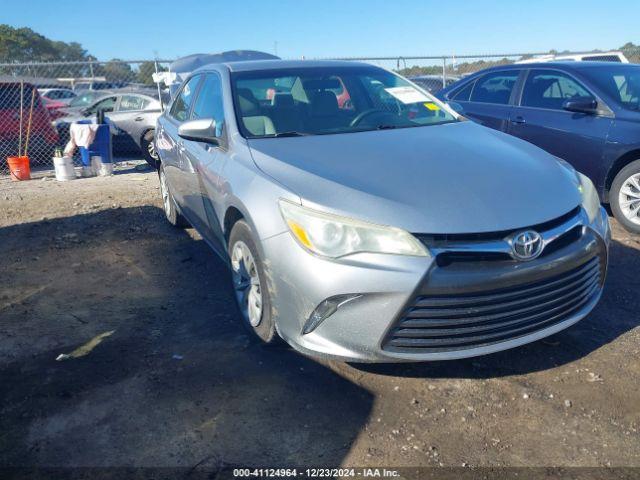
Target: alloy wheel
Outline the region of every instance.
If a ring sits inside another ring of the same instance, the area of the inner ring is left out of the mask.
[[[160,170],[160,184],[163,203],[163,208],[167,217],[170,218],[171,212],[171,197],[170,197],[164,170]]]
[[[158,160],[158,156],[156,152],[155,146],[153,140],[147,143],[147,151],[150,157],[155,160]]]
[[[262,297],[261,286],[257,268],[253,255],[246,244],[241,241],[237,241],[234,245],[232,251],[231,260],[233,283],[238,303],[243,314],[252,327],[256,327],[260,324],[262,317]]]
[[[621,188],[620,188],[618,201],[622,212],[629,221],[637,225],[640,225],[640,172],[632,175],[624,181]]]

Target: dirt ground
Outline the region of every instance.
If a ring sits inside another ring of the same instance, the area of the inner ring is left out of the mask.
[[[476,359],[412,365],[356,365],[312,360],[286,348],[266,349],[249,342],[233,306],[228,272],[193,230],[176,230],[163,221],[157,176],[153,172],[136,170],[132,164],[121,167],[116,176],[59,183],[51,178],[16,183],[0,177],[0,466],[129,466],[304,465],[327,466],[640,466],[640,238],[625,233],[615,222],[609,274],[602,302],[588,318],[560,334],[524,347]]]

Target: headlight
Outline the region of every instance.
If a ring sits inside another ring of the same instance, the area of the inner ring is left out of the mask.
[[[576,171],[576,174],[579,182],[579,186],[578,188],[582,196],[582,205],[588,216],[590,223],[594,221],[598,214],[600,209],[600,199],[593,183],[588,177]]]
[[[429,254],[425,246],[409,233],[401,229],[373,224],[344,217],[316,211],[285,200],[280,200],[280,209],[284,219],[293,235],[302,246],[313,253],[328,257],[335,258],[359,252],[366,252],[418,256],[428,256]]]
[[[576,170],[567,162],[557,157],[555,157],[560,164],[571,173],[575,175],[578,185],[578,189],[582,198],[582,206],[588,216],[590,224],[594,221],[598,214],[600,209],[600,201],[599,196],[592,181],[587,177]]]

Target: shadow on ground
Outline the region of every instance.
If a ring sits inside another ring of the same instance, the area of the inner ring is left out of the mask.
[[[155,466],[281,465],[290,464],[339,465],[366,421],[372,407],[373,395],[323,366],[286,348],[272,349],[253,346],[238,321],[225,266],[214,258],[206,244],[166,225],[161,210],[151,207],[106,210],[87,215],[0,228],[0,386],[0,466]],[[56,362],[60,353],[68,354],[97,335],[114,331],[83,356]]]

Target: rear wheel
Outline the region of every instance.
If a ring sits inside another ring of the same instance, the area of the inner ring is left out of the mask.
[[[611,208],[617,220],[629,231],[633,233],[640,233],[640,160],[636,160],[625,167],[617,174],[612,184],[609,196]]]
[[[169,187],[163,165],[161,163],[159,170],[160,188],[162,196],[163,208],[166,217],[170,224],[178,228],[188,227],[188,223],[182,214],[179,212]]]
[[[141,146],[143,157],[148,164],[155,169],[158,169],[158,163],[159,158],[155,148],[155,143],[154,139],[155,135],[155,130],[151,130],[145,133],[141,141]]]
[[[239,220],[234,225],[229,236],[228,251],[231,261],[233,286],[235,292],[236,302],[242,316],[244,325],[252,334],[263,342],[269,344],[274,344],[278,342],[279,338],[275,328],[275,323],[272,316],[270,297],[266,277],[261,259],[255,244],[252,231],[248,224],[243,220]]]

